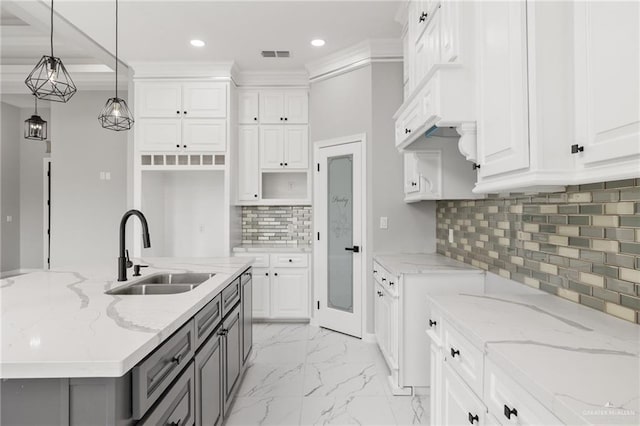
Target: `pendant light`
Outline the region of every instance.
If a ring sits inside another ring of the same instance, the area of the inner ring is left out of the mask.
[[[35,111],[33,115],[25,121],[24,132],[24,139],[43,141],[47,138],[47,122],[41,118],[38,114],[37,109],[37,101],[38,97],[34,96],[35,104]]]
[[[115,22],[116,32],[115,57],[116,61],[115,72],[115,97],[108,99],[98,118],[103,128],[116,131],[130,130],[134,122],[130,111],[125,100],[118,97],[118,0],[115,0],[115,6],[116,18]]]
[[[48,100],[58,102],[66,102],[76,93],[77,89],[60,58],[55,57],[53,51],[53,18],[54,14],[53,9],[53,0],[51,0],[50,25],[50,40],[51,56],[44,55],[31,72],[25,81],[25,83],[36,97],[42,100]]]

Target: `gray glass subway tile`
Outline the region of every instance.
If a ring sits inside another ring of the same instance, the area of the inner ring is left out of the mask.
[[[557,286],[553,286],[552,284],[544,282],[540,282],[540,290],[553,294],[557,294],[557,290],[558,288]]]
[[[590,240],[586,238],[576,237],[569,237],[569,245],[572,246],[578,247],[589,248],[590,246]]]
[[[570,259],[569,263],[569,267],[574,270],[584,272],[591,272],[592,268],[592,263],[574,259]]]
[[[618,304],[620,303],[620,297],[619,293],[597,287],[593,287],[592,292],[593,290],[593,296],[606,301],[612,302]]]
[[[555,234],[557,231],[557,226],[555,225],[540,224],[539,228],[540,230],[540,232],[549,233]]]
[[[629,228],[606,228],[605,232],[605,236],[607,239],[623,241],[635,241],[635,229]]]
[[[602,300],[597,298],[584,295],[581,294],[579,299],[581,304],[601,311],[604,311],[605,307],[605,302]]]
[[[626,179],[624,180],[613,181],[607,182],[605,184],[605,188],[609,189],[614,188],[630,187],[635,185],[635,180],[633,179]]]
[[[621,305],[628,307],[635,310],[640,310],[640,298],[630,296],[622,294],[620,298]]]
[[[570,216],[562,215],[551,215],[549,216],[548,217],[548,223],[558,225],[565,225],[569,223],[569,220]]]
[[[596,227],[582,226],[579,228],[579,232],[580,236],[585,237],[604,238],[605,236],[605,228],[601,227]]]
[[[558,208],[558,213],[563,214],[575,214],[579,213],[579,206],[577,205],[560,205]]]
[[[582,249],[580,251],[580,258],[581,260],[600,264],[604,263],[605,259],[605,253],[599,251],[595,251]]]
[[[588,216],[568,216],[568,224],[579,225],[590,225],[590,217]]]
[[[605,183],[603,182],[599,182],[601,183],[594,183],[579,185],[579,189],[581,192],[585,192],[595,190],[604,189],[605,187]]]
[[[628,294],[632,295],[636,295],[636,291],[635,284],[630,282],[613,278],[605,278],[605,287],[610,290],[615,292]]]
[[[573,281],[569,281],[568,284],[569,289],[570,289],[577,292],[582,294],[589,295],[589,297],[592,293],[592,286]]]
[[[620,226],[625,227],[640,227],[640,216],[620,216]],[[640,202],[636,206],[636,213],[640,213],[638,206],[640,206]]]
[[[623,242],[621,243],[620,244],[620,252],[625,253],[633,254],[636,255],[640,255],[640,243],[631,243]]]
[[[598,264],[593,264],[592,267],[592,272],[601,275],[612,278],[618,278],[618,273],[619,271],[617,267],[609,266]]]
[[[620,190],[610,190],[612,191],[594,192],[592,195],[592,202],[616,202],[620,200]]]
[[[603,214],[604,210],[604,208],[602,204],[587,204],[585,205],[581,205],[579,211],[580,214]]]
[[[620,190],[620,200],[627,201],[640,200],[640,187],[636,187],[634,188]]]

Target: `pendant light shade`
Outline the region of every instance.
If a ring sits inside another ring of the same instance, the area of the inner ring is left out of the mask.
[[[44,55],[37,64],[26,79],[25,84],[38,99],[60,102],[66,102],[76,93],[77,89],[75,85],[60,58],[55,57],[53,51],[53,0],[51,0],[50,27],[50,36],[51,56]]]
[[[38,114],[37,109],[37,97],[35,97],[35,111],[33,115],[25,121],[24,128],[24,139],[43,141],[47,138],[47,122],[41,118]]]
[[[102,127],[109,130],[118,131],[123,131],[130,130],[134,122],[131,112],[125,100],[118,97],[118,0],[115,0],[115,26],[116,32],[115,55],[115,97],[108,99],[99,116],[98,119]]]

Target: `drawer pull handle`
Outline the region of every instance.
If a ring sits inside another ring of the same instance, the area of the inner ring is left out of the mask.
[[[177,420],[179,421],[168,423],[168,426],[181,426],[182,424],[182,419]]]
[[[451,355],[454,359],[456,356],[460,356],[460,351],[452,347],[450,350]]]
[[[374,274],[378,273],[378,271],[374,269],[373,272]]]
[[[511,419],[511,415],[516,416],[518,415],[517,409],[513,408],[514,409],[509,408],[505,403],[504,408],[504,415],[507,419]]]
[[[428,16],[428,13],[422,12],[419,18],[419,22],[424,22]]]
[[[382,280],[382,282],[386,281],[386,278],[383,277]]]
[[[289,261],[290,263],[294,261],[292,259],[288,259],[288,263]]]
[[[436,326],[437,325],[437,321],[436,321],[429,319],[429,326],[432,327]]]
[[[183,354],[178,354],[172,358],[172,362],[178,365],[180,364],[183,358]]]
[[[377,291],[378,296],[381,297],[383,296],[383,293],[379,291]]]
[[[479,416],[477,415],[472,415],[472,413],[468,413],[468,419],[470,424],[474,424],[474,422],[479,422]]]
[[[198,332],[199,336],[200,336],[204,333],[203,332],[207,330],[215,320],[215,319],[219,318],[219,306],[220,305],[216,304],[216,308],[214,312],[209,316],[199,325]]]
[[[391,286],[395,285],[393,284],[395,283],[390,281],[389,284]]]
[[[222,336],[226,336],[228,332],[228,330],[226,329],[221,329],[218,333],[218,335]]]

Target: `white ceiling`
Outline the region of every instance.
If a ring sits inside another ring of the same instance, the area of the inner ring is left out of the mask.
[[[334,1],[328,0],[286,1],[228,1],[214,0],[184,1],[120,0],[120,55],[124,62],[167,61],[185,62],[194,61],[234,61],[243,70],[303,70],[306,63],[370,38],[400,38],[401,26],[393,20],[400,1]],[[76,27],[109,51],[114,52],[114,1],[90,0],[56,0],[55,9]],[[260,56],[261,50],[291,50],[291,59],[264,58]],[[324,38],[327,44],[319,49],[309,45],[312,38]],[[189,45],[189,41],[196,38],[206,41],[206,47],[197,49]]]

